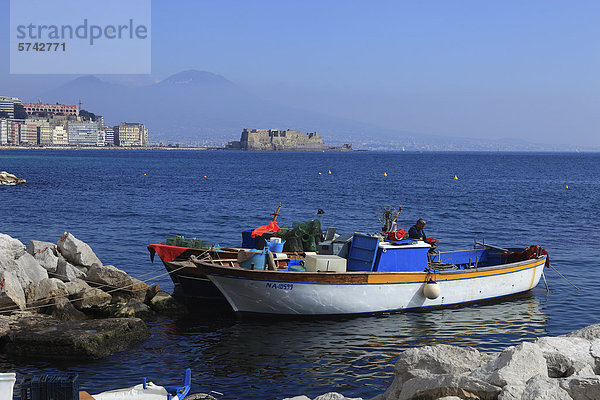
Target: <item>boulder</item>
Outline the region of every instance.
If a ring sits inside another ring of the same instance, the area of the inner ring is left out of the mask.
[[[13,185],[19,183],[26,183],[26,179],[16,177],[16,176],[5,171],[1,171],[0,174],[0,184],[11,184]]]
[[[138,302],[145,302],[147,298],[148,292],[152,288],[144,282],[138,279],[128,276],[131,282],[129,286],[119,290],[115,290],[115,291],[111,293],[113,297],[113,303],[125,303],[131,300]]]
[[[572,400],[571,396],[563,389],[559,385],[557,381],[546,376],[536,375],[527,381],[526,385],[522,394],[521,400]]]
[[[58,241],[57,246],[60,253],[66,260],[73,264],[84,266],[89,268],[94,264],[102,265],[101,261],[97,257],[92,250],[89,245],[78,239],[69,232],[65,232]]]
[[[28,253],[25,253],[15,261],[18,267],[23,271],[27,278],[30,284],[39,284],[43,280],[48,278],[48,274],[46,270],[39,264],[33,256]]]
[[[130,300],[125,304],[114,314],[118,317],[131,318],[139,318],[146,319],[154,315],[149,306],[141,302],[134,300]]]
[[[26,307],[26,299],[25,294],[17,276],[12,272],[8,270],[0,270],[0,313],[9,313],[16,310],[24,310]]]
[[[61,321],[45,315],[22,315],[10,324],[10,333],[4,337],[0,351],[10,355],[24,357],[34,357],[38,359],[88,360],[99,359],[114,352],[121,351],[146,339],[149,335],[148,329],[142,320],[133,318],[124,319],[114,318],[99,320],[71,321]]]
[[[88,317],[82,312],[76,309],[73,305],[67,298],[63,297],[57,297],[59,298],[54,298],[46,310],[46,313],[50,315],[54,318],[60,320],[66,321],[77,320],[84,320]]]
[[[0,315],[0,341],[1,343],[3,337],[9,333],[10,329],[9,324],[12,319],[8,316]]]
[[[586,339],[592,341],[596,339],[600,339],[600,324],[595,324],[583,328],[579,330],[571,332],[563,336],[566,337],[578,337]]]
[[[91,289],[93,288],[84,281],[85,280],[80,279],[76,279],[74,280],[69,282],[65,282],[65,287],[67,291],[67,296],[70,296],[69,297],[82,291],[86,291]]]
[[[418,376],[429,374],[467,374],[480,367],[487,361],[489,357],[473,348],[464,348],[442,344],[433,346],[425,346],[418,348],[411,348],[406,350],[401,353],[398,360],[395,365],[395,377],[392,383],[386,392],[384,398],[389,399],[397,399],[405,382]]]
[[[56,271],[54,274],[55,276],[65,282],[70,282],[77,279],[86,279],[86,274],[68,262],[62,257],[59,257],[58,260]]]
[[[49,246],[41,250],[34,252],[33,256],[40,265],[49,273],[55,273],[57,269],[57,266],[59,258]]]
[[[69,299],[73,302],[73,306],[77,309],[83,311],[94,309],[99,309],[106,306],[111,303],[112,298],[111,295],[101,290],[96,288],[92,288],[88,286],[88,289],[84,289],[77,292],[69,295]]]
[[[318,396],[313,400],[362,400],[362,398],[349,398],[339,393],[335,392],[330,392]]]
[[[163,291],[158,291],[154,297],[148,302],[152,310],[159,314],[168,315],[182,315],[188,312],[187,308],[182,304],[178,302],[169,294]]]
[[[106,291],[110,291],[117,288],[123,288],[128,289],[132,287],[133,283],[132,279],[128,274],[112,265],[103,265],[96,263],[89,268],[87,277],[88,281],[101,285],[101,288]]]
[[[470,375],[474,378],[479,379],[497,386],[502,387],[508,384],[515,385],[524,385],[531,378],[536,375],[548,377],[547,365],[541,349],[538,345],[528,342],[524,342],[518,345],[510,347],[506,349],[495,359],[475,370]]]
[[[405,382],[398,397],[385,397],[389,400],[395,399],[410,400],[436,400],[442,397],[455,396],[466,399],[496,400],[501,390],[501,388],[488,383],[468,375],[436,374],[423,374],[425,375],[415,377]]]
[[[24,254],[26,250],[24,244],[17,239],[15,239],[8,235],[0,233],[0,253],[4,253],[8,259],[15,260],[20,257]]]
[[[35,257],[38,254],[40,254],[46,251],[50,251],[53,255],[58,256],[57,248],[56,244],[49,242],[35,240],[31,240],[27,249],[28,253]]]
[[[567,378],[558,379],[560,387],[567,391],[572,399],[577,400],[597,400],[600,396],[600,376],[594,375],[596,376],[575,376]]]
[[[577,336],[569,337],[561,336],[559,337],[546,337],[537,339],[535,343],[540,347],[546,360],[548,371],[548,377],[555,378],[567,377],[573,375],[594,375],[595,360],[590,351],[592,343],[588,340]]]
[[[510,384],[503,387],[498,397],[498,400],[521,400],[525,387],[524,385],[510,385]]]
[[[29,287],[26,293],[27,301],[27,305],[33,307],[40,307],[52,304],[53,299],[59,297],[66,297],[68,293],[65,284],[60,280],[56,278],[46,278],[36,285]]]

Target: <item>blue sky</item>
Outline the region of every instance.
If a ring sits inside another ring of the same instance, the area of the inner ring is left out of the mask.
[[[263,97],[289,105],[408,131],[454,136],[494,138],[515,138],[538,142],[574,144],[583,147],[600,147],[600,115],[597,110],[600,101],[600,1],[458,1],[253,1],[152,1],[152,81],[188,69],[204,70],[219,74]],[[0,59],[0,85],[12,89],[28,85],[30,80],[8,75],[8,60]],[[2,23],[1,54],[8,54],[8,0],[2,0]],[[62,82],[66,77],[56,76],[56,82]]]

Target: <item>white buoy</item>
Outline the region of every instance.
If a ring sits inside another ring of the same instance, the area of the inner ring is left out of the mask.
[[[423,291],[423,293],[428,299],[433,300],[439,297],[441,292],[440,286],[435,281],[431,280],[424,284]]]

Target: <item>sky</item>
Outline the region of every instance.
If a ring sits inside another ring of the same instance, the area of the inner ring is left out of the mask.
[[[156,0],[151,2],[151,75],[105,76],[101,79],[151,83],[183,70],[194,69],[216,73],[265,98],[282,104],[410,132],[462,137],[524,140],[536,143],[575,145],[583,148],[600,148],[600,28],[600,1],[511,0],[375,1],[297,0],[210,1]],[[31,93],[41,81],[59,84],[76,76],[54,75],[9,75],[9,59],[2,57],[0,61],[0,95],[10,95],[7,90]],[[0,55],[9,53],[9,0],[1,0]]]

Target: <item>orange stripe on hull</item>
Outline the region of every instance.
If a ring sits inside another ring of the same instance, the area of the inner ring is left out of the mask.
[[[545,262],[545,258],[541,260],[533,260],[524,264],[516,266],[504,268],[498,268],[466,272],[452,271],[435,272],[435,281],[445,281],[485,277],[515,272],[527,269],[532,267],[532,277],[531,284],[532,286],[535,278],[535,268]],[[428,275],[434,275],[425,272],[419,273],[414,273],[372,273],[368,275],[367,283],[406,283],[423,282],[427,279]]]

